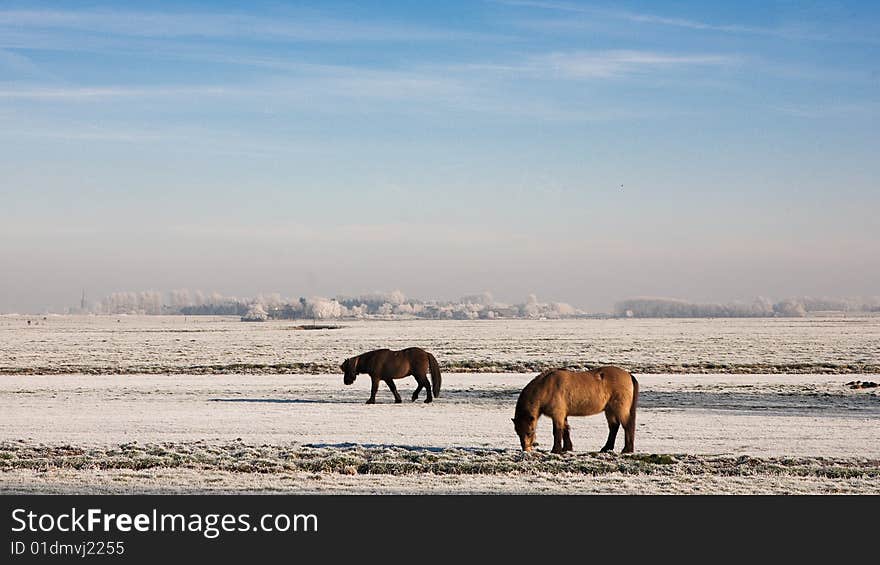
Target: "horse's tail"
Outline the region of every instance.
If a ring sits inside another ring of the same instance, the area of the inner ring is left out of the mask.
[[[639,391],[639,384],[634,375],[630,374],[633,385],[633,396],[631,408],[632,415],[632,419],[634,422],[637,407],[638,403]]]
[[[427,353],[432,382],[432,390],[434,397],[439,397],[441,388],[441,373],[436,359],[431,353]]]
[[[633,393],[629,416],[628,420],[625,424],[625,429],[629,438],[634,438],[636,422],[636,416],[639,393],[639,384],[634,375],[630,374],[633,386]]]

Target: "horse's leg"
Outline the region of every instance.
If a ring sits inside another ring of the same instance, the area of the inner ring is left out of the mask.
[[[415,402],[418,398],[421,391],[423,387],[423,383],[419,379],[418,381],[418,385],[413,394],[412,395],[412,401]]]
[[[563,445],[563,451],[572,451],[573,447],[570,436],[570,428],[566,417],[564,422]]]
[[[553,447],[551,451],[553,453],[563,453],[563,439],[565,427],[564,419],[553,418],[553,434],[554,440]]]
[[[620,424],[616,417],[609,412],[606,412],[606,417],[608,422],[609,430],[608,438],[605,444],[601,449],[600,452],[605,452],[613,450],[617,434],[619,430]]]
[[[366,404],[375,404],[377,391],[378,391],[379,381],[380,379],[375,377],[371,377],[372,381],[371,388],[371,393],[370,397],[366,402]]]
[[[427,392],[425,403],[432,403],[433,397],[432,388],[428,379],[424,372],[421,373],[413,372],[413,376],[417,379],[418,383],[419,383],[417,391],[420,391],[424,387]],[[414,394],[413,401],[417,398],[418,394]]]
[[[401,403],[402,400],[393,381],[393,378],[386,378],[385,381],[393,395],[395,399],[395,403]]]

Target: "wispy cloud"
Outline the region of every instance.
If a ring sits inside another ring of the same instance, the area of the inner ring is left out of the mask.
[[[457,78],[426,71],[404,70],[386,70],[330,65],[306,65],[292,64],[286,69],[291,72],[283,76],[268,77],[258,81],[234,82],[221,85],[71,86],[4,86],[0,82],[0,100],[79,102],[111,100],[170,98],[198,99],[194,97],[239,98],[248,99],[252,102],[292,102],[301,101],[320,102],[327,99],[388,100],[406,100],[412,102],[450,98],[464,95],[468,87]],[[248,61],[241,60],[236,64],[251,65],[272,65],[272,61],[261,59]]]
[[[148,38],[174,38],[219,39],[235,38],[274,42],[285,41],[324,42],[364,41],[383,42],[408,41],[447,41],[461,39],[489,38],[487,34],[421,27],[403,23],[396,24],[360,22],[329,18],[315,14],[281,15],[275,17],[228,13],[163,13],[116,11],[94,11],[88,12],[60,11],[8,10],[0,12],[0,26],[18,32],[21,41],[21,30],[55,30],[116,36]]]
[[[754,26],[730,23],[717,23],[687,18],[669,16],[653,13],[613,10],[564,2],[533,0],[494,0],[495,3],[511,6],[539,9],[543,11],[558,12],[625,21],[633,23],[671,27],[686,30],[717,32],[729,34],[738,34],[764,36],[790,40],[815,41],[845,41],[876,44],[880,41],[875,33],[856,33],[851,30],[844,32],[831,28],[802,22],[773,27]],[[561,20],[529,22],[530,27],[579,28],[585,25],[593,25],[593,22],[570,18]]]
[[[0,85],[0,100],[69,103],[116,101],[125,104],[142,100],[175,98],[182,104],[201,104],[210,99],[236,99],[262,112],[303,108],[313,112],[338,114],[380,111],[398,113],[440,114],[451,111],[501,117],[510,116],[532,120],[569,121],[603,121],[651,117],[658,114],[671,115],[673,109],[653,110],[628,108],[606,103],[586,106],[555,96],[543,87],[534,93],[520,87],[526,85],[545,85],[548,80],[561,81],[606,80],[649,75],[658,80],[666,70],[730,66],[740,61],[735,57],[713,54],[682,54],[647,51],[618,51],[543,52],[501,64],[424,65],[398,69],[387,69],[306,63],[268,56],[204,55],[211,60],[225,64],[265,68],[284,73],[261,79],[215,85],[114,85],[80,86]],[[668,80],[681,80],[676,74]]]
[[[736,32],[748,32],[761,31],[761,29],[735,25],[717,25],[690,19],[669,17],[653,14],[615,10],[611,10],[563,2],[532,0],[495,0],[497,3],[512,6],[535,8],[547,11],[565,12],[620,19],[635,22],[657,24],[699,30],[710,30]]]
[[[740,62],[739,58],[727,55],[707,54],[692,54],[684,55],[647,51],[602,51],[598,52],[573,52],[557,53],[531,58],[531,65],[547,68],[563,76],[574,78],[607,78],[670,68],[731,66]]]
[[[214,127],[203,127],[196,124],[182,125],[131,123],[115,123],[97,119],[93,121],[77,120],[23,120],[13,115],[5,116],[0,112],[0,139],[29,139],[81,143],[96,146],[105,143],[117,145],[122,143],[168,149],[176,153],[196,153],[200,154],[275,158],[294,155],[331,155],[338,151],[339,145],[330,146],[312,138],[292,138],[288,136],[274,136],[237,129]]]
[[[820,105],[792,104],[772,107],[773,109],[790,116],[808,119],[830,119],[853,118],[876,118],[880,113],[880,104],[874,103],[854,104],[856,103],[848,104],[832,103]]]
[[[4,49],[0,49],[0,68],[4,67],[19,72],[23,72],[30,73],[36,71],[36,67],[29,58],[22,55]]]
[[[489,64],[471,64],[458,67],[465,70],[502,73],[519,76],[530,75],[551,76],[563,79],[607,79],[678,68],[701,67],[723,67],[736,65],[743,62],[742,58],[734,55],[714,54],[681,54],[639,50],[603,50],[599,51],[577,51],[555,52],[530,56],[521,61],[511,63]]]
[[[210,86],[183,86],[181,87],[36,87],[0,88],[0,99],[47,100],[92,100],[114,98],[167,97],[172,96],[207,95],[218,95],[230,93],[230,89],[224,87]]]

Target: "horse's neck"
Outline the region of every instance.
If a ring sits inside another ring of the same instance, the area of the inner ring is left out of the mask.
[[[371,364],[372,352],[368,352],[358,356],[357,369],[358,373],[368,373],[371,368]]]
[[[538,406],[536,402],[532,399],[527,402],[518,400],[515,411],[515,418],[525,415],[530,416],[533,418],[538,418]]]

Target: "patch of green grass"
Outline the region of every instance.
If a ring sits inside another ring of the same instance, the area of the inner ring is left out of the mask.
[[[632,455],[631,458],[639,461],[656,465],[670,465],[678,462],[673,456],[666,454],[647,454],[643,455]]]

